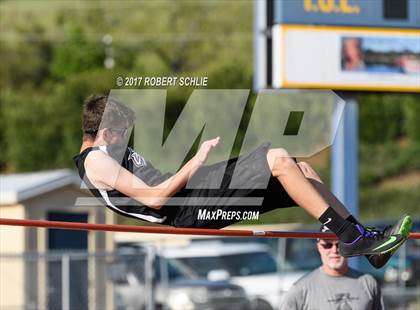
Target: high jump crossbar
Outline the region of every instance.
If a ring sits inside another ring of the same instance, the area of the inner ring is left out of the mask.
[[[254,237],[285,238],[315,239],[317,238],[330,239],[334,239],[337,237],[332,233],[312,232],[278,231],[247,230],[227,229],[221,229],[181,228],[144,226],[124,225],[101,224],[74,222],[18,219],[0,218],[0,225],[46,228],[77,230],[102,231],[124,232],[143,233],[168,234],[183,235],[196,235],[219,236],[231,236]],[[414,232],[409,234],[409,239],[420,239],[420,232]]]

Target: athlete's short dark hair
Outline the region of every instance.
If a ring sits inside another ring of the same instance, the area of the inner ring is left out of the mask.
[[[85,99],[84,103],[82,128],[84,136],[95,139],[99,129],[106,128],[114,128],[118,129],[123,127],[127,128],[132,126],[135,118],[134,111],[122,103],[110,97],[103,95],[90,95]]]

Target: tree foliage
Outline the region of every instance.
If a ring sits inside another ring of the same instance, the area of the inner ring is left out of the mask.
[[[38,1],[37,6],[28,7],[15,2],[1,3],[2,29],[11,36],[0,45],[0,57],[8,60],[0,65],[0,148],[0,168],[6,171],[27,171],[65,167],[72,167],[71,156],[77,153],[81,142],[81,112],[83,100],[91,93],[107,93],[115,87],[115,77],[120,76],[200,76],[207,75],[212,88],[250,88],[251,80],[250,68],[251,62],[251,5],[247,0],[227,3],[186,2],[143,2],[139,5],[131,2],[87,2],[83,1],[63,2]],[[175,88],[168,91],[167,106],[169,121],[168,131],[191,93],[191,88]],[[109,70],[103,66],[107,56],[115,60],[115,67]],[[232,10],[238,13],[232,18]],[[240,21],[240,16],[249,17]],[[103,39],[108,35],[108,43]]]
[[[73,167],[72,158],[79,150],[81,139],[81,114],[83,100],[91,93],[107,93],[115,87],[116,76],[208,76],[209,88],[252,88],[252,1],[180,1],[38,1],[36,6],[17,1],[0,1],[0,26],[2,30],[0,52],[0,171],[17,172],[68,167]],[[394,194],[382,192],[375,196],[374,186],[386,178],[408,170],[419,171],[420,119],[420,99],[418,95],[394,94],[365,94],[359,95],[360,127],[360,175],[363,188],[361,194],[362,202],[371,205],[384,202]],[[169,116],[165,129],[168,133],[191,93],[191,88],[168,88],[166,112]],[[233,151],[238,153],[255,100],[255,95],[251,94]],[[115,64],[106,69],[103,62],[107,59],[113,59]],[[408,195],[404,203],[411,204],[418,195]],[[297,211],[291,211],[290,218],[295,218]],[[281,213],[279,220],[289,216],[285,213]],[[399,203],[397,195],[393,201]]]

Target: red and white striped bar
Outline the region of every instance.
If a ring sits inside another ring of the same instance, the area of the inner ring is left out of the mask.
[[[213,229],[187,228],[159,227],[124,225],[98,224],[88,223],[39,220],[14,219],[0,218],[0,225],[15,226],[46,228],[61,229],[80,230],[125,232],[142,233],[175,234],[178,235],[196,235],[219,236],[231,236],[254,237],[283,238],[289,238],[312,239],[320,238],[327,239],[335,239],[336,237],[333,233],[311,232],[279,231],[238,230],[222,229],[223,230]],[[420,239],[420,232],[411,232],[408,239]]]

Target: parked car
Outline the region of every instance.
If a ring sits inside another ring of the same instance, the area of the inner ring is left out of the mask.
[[[239,237],[215,237],[213,238],[207,238],[205,242],[201,239],[193,239],[191,243],[216,242],[221,242],[227,244],[247,244],[254,243],[266,246],[272,256],[276,258],[279,273],[280,272],[296,272],[311,271],[321,265],[321,260],[316,248],[316,239],[310,239],[278,238]],[[298,231],[314,231],[315,228],[311,229],[303,228]]]
[[[210,281],[206,279],[201,279],[189,268],[178,261],[162,257],[158,255],[149,256],[144,248],[137,246],[120,247],[116,257],[111,265],[110,275],[114,283],[120,309],[133,310],[142,310],[147,308],[147,304],[151,299],[155,300],[155,309],[181,310],[198,310],[203,309],[216,310],[233,309],[237,310],[250,309],[250,303],[243,288],[225,281]],[[146,259],[151,259],[152,273],[148,269]]]
[[[162,255],[170,259],[176,259],[197,272],[199,276],[206,277],[210,279],[224,276],[232,282],[243,287],[251,301],[252,309],[259,310],[274,309],[278,309],[281,301],[282,294],[290,288],[292,284],[302,276],[305,272],[293,270],[278,273],[276,260],[270,252],[268,246],[262,244],[250,243],[231,243],[229,244],[218,241],[209,242],[209,241],[192,243],[189,247],[171,248],[165,248]]]

